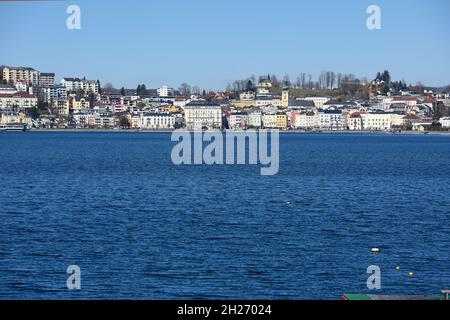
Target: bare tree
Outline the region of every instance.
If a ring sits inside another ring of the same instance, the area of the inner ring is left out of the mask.
[[[336,80],[336,74],[333,72],[331,72],[330,75],[330,89],[334,89]]]
[[[191,94],[191,86],[187,83],[182,83],[180,86],[179,90],[181,94],[185,97],[189,97]]]
[[[340,73],[338,73],[337,78],[337,87],[340,89],[341,88],[342,74]]]
[[[319,76],[318,81],[319,86],[318,84],[318,86],[320,89],[324,89],[326,85],[327,73],[324,71],[322,71]]]
[[[192,89],[192,94],[199,95],[201,93],[201,89],[197,86],[193,86]]]

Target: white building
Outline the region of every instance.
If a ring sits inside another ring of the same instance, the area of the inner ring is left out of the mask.
[[[4,84],[0,84],[0,94],[9,94],[11,95],[17,92],[17,89],[14,87],[10,85]]]
[[[26,82],[22,81],[19,81],[15,83],[15,87],[17,91],[17,92],[21,92],[26,93],[28,92],[28,84]]]
[[[248,92],[242,92],[240,95],[240,100],[243,101],[250,101],[254,100],[256,96],[255,93],[255,92],[250,91]]]
[[[145,113],[141,118],[141,128],[144,129],[173,129],[175,126],[175,118],[172,114],[168,113]]]
[[[55,83],[55,73],[39,73],[39,86],[53,86]]]
[[[230,129],[247,129],[248,125],[248,120],[249,118],[247,113],[243,112],[237,112],[239,113],[234,113],[228,116],[228,124]]]
[[[173,94],[173,89],[170,87],[166,85],[164,85],[157,89],[157,93],[159,97],[171,97]]]
[[[291,127],[297,129],[311,129],[315,128],[318,124],[317,120],[317,116],[315,113],[311,112],[305,112],[301,113],[297,112],[292,112],[291,115]]]
[[[450,117],[444,117],[439,120],[439,121],[443,128],[448,128],[446,129],[450,128]]]
[[[349,130],[358,131],[363,130],[380,131],[384,131],[392,129],[392,119],[394,114],[390,113],[361,113],[357,112],[352,114],[348,118],[347,123]]]
[[[185,105],[185,120],[186,128],[192,130],[197,130],[205,128],[212,129],[222,129],[222,110],[221,106],[215,103],[202,100],[194,100],[189,103]]]
[[[259,112],[250,112],[248,115],[248,127],[251,128],[261,128],[262,122],[262,114]]]
[[[378,130],[383,131],[392,129],[391,128],[391,114],[387,113],[368,113],[360,115],[362,116],[362,125],[364,130]]]
[[[273,101],[272,98],[266,97],[258,97],[255,102],[256,102],[256,106],[262,108],[260,107],[264,107],[272,105]]]
[[[318,110],[317,123],[318,127],[323,129],[330,130],[345,130],[347,127],[346,120],[346,116],[342,110]]]
[[[99,90],[99,86],[97,81],[93,80],[88,80],[76,78],[63,78],[61,81],[61,85],[65,86],[66,87],[68,92],[78,92],[76,91],[81,90],[85,91],[85,93],[89,93],[98,94]]]
[[[40,87],[36,87],[36,93],[40,101],[49,102],[53,100],[62,100],[67,98],[67,89],[65,86],[59,85],[54,85],[52,86]]]
[[[327,97],[307,97],[302,99],[309,101],[313,101],[317,109],[323,109],[324,104],[331,100]]]

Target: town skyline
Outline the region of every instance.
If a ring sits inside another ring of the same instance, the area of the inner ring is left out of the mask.
[[[119,3],[108,3],[108,10],[103,10],[101,1],[94,2],[78,1],[81,11],[81,30],[69,30],[65,27],[67,2],[0,3],[0,34],[15,49],[2,52],[2,64],[16,66],[32,66],[37,69],[56,73],[57,78],[74,75],[111,83],[116,87],[134,88],[139,82],[155,88],[164,83],[174,87],[186,82],[206,90],[223,91],[228,83],[253,75],[275,74],[282,78],[286,72],[294,80],[301,71],[317,78],[323,69],[344,73],[354,73],[357,78],[372,78],[378,70],[390,70],[393,79],[404,80],[409,84],[420,82],[431,87],[443,87],[450,84],[449,44],[444,40],[450,23],[445,14],[450,4],[446,1],[436,0],[431,4],[407,1],[376,1],[381,8],[382,26],[381,30],[368,30],[366,25],[368,1],[352,1],[339,4],[323,0],[313,4],[287,1],[277,7],[265,2],[238,3],[233,0],[222,3],[209,3],[205,1],[196,1],[185,4],[176,0],[165,4],[132,2],[127,7]],[[29,30],[39,30],[47,37],[28,37]],[[121,19],[133,14],[134,19],[120,24]],[[234,24],[227,23],[227,17],[233,18]],[[29,48],[39,48],[30,55]]]

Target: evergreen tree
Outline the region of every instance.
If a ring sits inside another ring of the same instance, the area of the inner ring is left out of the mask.
[[[143,85],[142,83],[141,88],[141,95],[148,95],[148,92],[144,83]]]
[[[102,94],[102,90],[100,80],[97,80],[98,88],[99,95],[100,94]]]

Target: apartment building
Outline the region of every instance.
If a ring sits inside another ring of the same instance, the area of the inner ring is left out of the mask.
[[[141,117],[141,121],[140,126],[143,129],[173,129],[175,126],[175,116],[169,113],[146,113]]]
[[[317,117],[315,113],[313,112],[292,112],[291,115],[291,127],[295,129],[312,129],[316,127],[317,125]]]
[[[287,128],[287,118],[286,114],[282,113],[276,113],[274,114],[263,114],[262,119],[263,127],[267,129],[273,129],[286,130]]]
[[[53,86],[55,83],[55,73],[39,73],[39,78],[38,85],[41,86]]]
[[[19,108],[19,109],[36,107],[38,102],[36,97],[33,95],[25,93],[15,93],[13,94],[0,94],[0,107],[14,107]]]
[[[89,93],[98,94],[99,90],[99,86],[97,81],[93,80],[88,80],[76,78],[63,78],[61,81],[61,85],[65,86],[66,87],[68,92],[76,92],[82,89],[85,93]]]
[[[317,126],[322,129],[329,130],[343,130],[347,129],[346,116],[342,110],[325,110],[319,109],[317,116]]]
[[[248,113],[244,112],[238,112],[236,113],[230,114],[228,117],[228,125],[230,129],[243,129],[243,130],[247,129],[248,125],[248,120],[249,118]]]
[[[213,102],[209,102],[204,100],[195,100],[185,105],[185,120],[187,129],[196,130],[204,128],[213,129],[222,129],[222,110],[221,106]]]
[[[2,80],[9,84],[14,85],[18,82],[23,82],[34,85],[38,85],[39,81],[39,71],[32,68],[26,67],[18,67],[0,66],[0,76]]]

